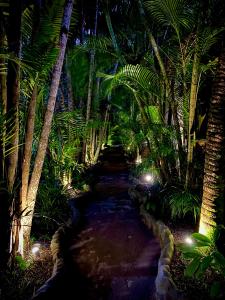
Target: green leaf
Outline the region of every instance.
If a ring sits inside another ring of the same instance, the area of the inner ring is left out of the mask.
[[[189,252],[183,252],[182,255],[185,259],[193,259],[197,257],[201,257],[202,256],[201,253],[200,253],[196,250],[189,250]]]
[[[186,268],[185,272],[184,273],[185,276],[190,277],[194,277],[194,276],[200,265],[200,257],[195,257],[197,258],[194,258],[191,262]]]
[[[190,245],[188,244],[182,244],[184,243],[177,245],[177,247],[181,252],[186,253],[192,252],[195,251],[195,245],[191,244]]]
[[[15,259],[19,267],[22,271],[26,270],[29,266],[30,264],[26,261],[20,256],[19,255],[15,257]]]
[[[204,246],[208,246],[212,244],[212,241],[206,236],[200,233],[193,233],[192,236],[196,241],[201,243],[203,247]]]
[[[210,289],[210,297],[213,298],[217,298],[220,294],[221,286],[220,282],[213,282],[213,283]]]
[[[200,268],[203,273],[208,269],[213,259],[213,257],[211,256],[207,256],[203,258],[201,262]]]
[[[214,258],[216,260],[216,264],[217,263],[221,266],[219,267],[225,268],[225,258],[219,251],[215,251],[213,254]]]

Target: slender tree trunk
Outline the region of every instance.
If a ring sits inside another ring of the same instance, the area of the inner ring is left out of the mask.
[[[176,132],[176,136],[178,145],[179,154],[179,158],[181,170],[183,169],[184,154],[181,137],[179,120],[177,114],[177,109],[175,101],[176,101],[171,90],[165,67],[160,55],[158,47],[154,38],[152,34],[150,33],[149,33],[151,45],[152,45],[154,52],[160,67],[161,73],[162,73],[165,84],[166,92],[166,99],[169,100],[169,97],[173,97],[172,101],[169,101],[171,106],[172,115]]]
[[[32,96],[29,104],[27,122],[27,126],[25,138],[24,152],[23,156],[22,169],[22,181],[20,195],[20,213],[21,217],[20,224],[18,222],[12,229],[12,237],[14,237],[11,243],[12,250],[12,254],[15,255],[17,251],[23,255],[23,227],[27,225],[24,223],[24,215],[29,214],[28,208],[27,197],[29,178],[30,172],[30,168],[32,152],[32,147],[34,131],[35,120],[35,116],[37,97],[37,86],[35,85],[33,89]]]
[[[9,61],[8,64],[7,90],[7,110],[9,114],[13,119],[14,131],[13,136],[11,132],[12,137],[11,142],[9,148],[13,149],[8,156],[7,161],[7,166],[8,188],[9,192],[12,192],[14,185],[16,175],[18,159],[19,130],[19,108],[20,86],[20,69],[19,65]],[[15,1],[11,0],[9,8],[9,19],[8,42],[8,46],[9,52],[13,53],[18,59],[20,55],[21,39],[21,27],[22,5],[22,0]]]
[[[104,119],[104,123],[102,128],[100,128],[99,135],[98,143],[95,153],[93,162],[96,163],[98,159],[102,145],[103,142],[106,136],[107,128],[107,126],[109,115],[110,106],[108,105],[106,110]]]
[[[110,16],[108,9],[106,9],[105,12],[105,16],[107,25],[112,41],[114,49],[118,57],[118,59],[120,63],[122,66],[126,64],[126,61],[124,57],[121,53],[120,49],[117,42],[116,36],[114,32]]]
[[[223,51],[219,61],[219,67],[213,87],[212,97],[210,100],[209,117],[208,121],[207,136],[204,171],[203,188],[202,204],[201,208],[199,232],[204,234],[209,235],[214,231],[216,224],[224,222],[223,216],[224,210],[224,167],[225,159],[224,161],[225,138],[225,122],[224,124],[225,116],[225,51]],[[218,218],[220,213],[222,213],[222,217]]]
[[[19,147],[19,110],[20,88],[20,65],[10,60],[8,62],[7,87],[7,115],[12,125],[12,129],[7,127],[6,130],[6,135],[7,137],[11,136],[10,141],[6,146],[6,151],[9,151],[9,154],[6,158],[6,167],[7,187],[9,195],[16,194],[14,189],[17,170],[18,165]],[[8,51],[11,53],[19,60],[20,56],[21,40],[21,29],[22,7],[22,0],[15,1],[11,0],[9,3],[9,12],[8,41]],[[14,229],[11,232],[11,237],[10,248],[14,245],[16,240],[17,234],[14,235],[15,229],[19,223],[19,219],[17,215],[19,209],[18,196],[11,198],[10,202],[8,198],[8,203],[11,207],[10,208],[12,215],[11,227]]]
[[[94,78],[95,64],[95,50],[91,49],[90,52],[90,62],[89,75],[88,90],[86,110],[86,125],[87,125],[90,119],[91,114],[92,98],[93,82]],[[95,38],[97,34],[98,12],[99,14],[99,4],[98,0],[96,0],[96,11],[95,18],[94,33]],[[83,143],[82,156],[83,163],[84,162],[86,162],[87,150],[88,145],[87,144],[87,139],[85,139]]]
[[[45,115],[44,122],[39,143],[37,153],[34,164],[34,166],[29,185],[27,195],[27,203],[26,210],[30,214],[23,214],[23,227],[22,231],[23,235],[19,238],[23,238],[24,252],[25,257],[29,248],[29,241],[33,215],[36,197],[41,175],[43,165],[49,137],[56,99],[64,59],[69,29],[74,0],[67,0],[65,6],[63,18],[62,23],[62,27],[60,35],[60,48],[58,57],[53,70],[49,96],[47,107]]]
[[[195,53],[194,56],[192,74],[191,87],[189,105],[189,117],[188,134],[187,163],[186,175],[186,179],[185,184],[187,188],[190,183],[191,183],[191,172],[193,168],[192,164],[193,158],[193,136],[191,133],[194,121],[195,116],[195,112],[197,100],[198,91],[199,75],[199,58],[197,53]]]
[[[67,82],[68,96],[68,111],[73,111],[74,109],[74,101],[73,90],[72,85],[71,74],[70,70],[68,66],[68,56],[66,59],[66,69],[65,67],[66,71]]]
[[[9,205],[8,196],[6,192],[0,188],[0,269],[4,269],[8,259],[9,240],[10,232],[10,226]],[[6,178],[5,177],[5,145],[6,131],[5,124],[1,124],[3,125],[3,130],[0,134],[0,182],[5,182]],[[7,105],[7,72],[0,72],[0,99],[2,107],[2,112],[4,116],[6,115]],[[5,35],[2,20],[0,14],[0,48],[4,49],[4,45]],[[7,66],[5,62],[2,58],[0,61],[0,68]]]
[[[0,75],[0,101],[2,109],[2,113],[5,117],[6,116],[7,108],[7,65],[5,60],[4,59],[0,59],[0,66],[1,70]],[[0,180],[5,180],[5,145],[6,131],[5,124],[2,129],[4,130],[0,134],[0,138],[1,136],[0,143],[0,175]],[[0,15],[0,48],[4,49],[5,45],[5,31],[3,21],[3,17],[1,13]]]

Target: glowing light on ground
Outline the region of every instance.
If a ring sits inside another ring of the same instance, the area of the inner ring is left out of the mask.
[[[37,255],[39,253],[40,249],[40,245],[36,244],[32,247],[31,252],[33,253],[31,254]]]
[[[154,180],[153,176],[151,174],[147,174],[144,176],[144,180],[149,183],[153,182]]]
[[[137,164],[141,164],[142,163],[142,159],[141,158],[137,158],[135,162]]]
[[[190,245],[193,244],[193,240],[189,237],[186,237],[185,240],[186,243]]]

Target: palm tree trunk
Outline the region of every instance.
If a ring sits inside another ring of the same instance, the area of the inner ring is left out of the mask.
[[[106,136],[108,120],[109,116],[110,105],[107,105],[106,111],[105,112],[104,123],[102,128],[100,128],[99,135],[98,143],[95,153],[93,162],[96,163],[97,161],[101,150],[102,144]]]
[[[73,111],[74,109],[74,100],[72,84],[71,78],[71,74],[70,69],[69,70],[67,59],[68,61],[68,56],[66,59],[66,68],[65,66],[66,72],[67,81],[68,97],[68,111]]]
[[[5,68],[6,70],[7,66],[6,62],[4,59],[0,59],[0,66],[1,70],[0,75],[0,96],[2,111],[2,113],[5,117],[7,110],[7,71],[3,69]],[[1,133],[0,148],[0,173],[1,175],[0,180],[5,180],[5,146],[6,130],[5,126],[3,126],[3,132]],[[5,34],[4,25],[2,19],[2,15],[0,15],[0,48],[4,49],[5,45]]]
[[[177,145],[178,143],[179,157],[180,167],[181,171],[183,169],[184,153],[182,143],[179,120],[177,113],[177,106],[175,102],[176,101],[171,90],[165,67],[160,55],[158,47],[156,42],[152,34],[150,33],[149,32],[150,40],[151,44],[159,65],[165,84],[166,94],[166,99],[169,100],[169,97],[173,97],[172,101],[169,101],[171,105],[172,117],[173,117],[174,125],[176,133]]]
[[[116,35],[115,35],[111,21],[110,15],[108,9],[105,9],[105,16],[107,25],[112,41],[113,46],[116,53],[118,57],[118,59],[120,63],[122,66],[126,64],[126,61],[123,55],[122,55],[117,42]]]
[[[207,136],[204,171],[203,188],[202,204],[201,208],[199,232],[204,234],[209,235],[214,231],[217,220],[220,224],[222,219],[218,219],[218,212],[223,214],[224,210],[224,187],[224,157],[225,135],[225,125],[224,121],[225,117],[225,51],[223,51],[219,61],[219,65],[213,88],[212,97],[210,100],[209,117],[208,121]],[[221,206],[218,210],[218,205]]]
[[[189,105],[189,116],[188,137],[187,161],[186,178],[185,185],[187,188],[191,181],[191,171],[193,167],[192,165],[193,157],[193,144],[192,142],[193,140],[191,132],[193,125],[197,100],[198,89],[199,75],[199,58],[197,53],[195,53],[194,56],[192,74],[191,87]]]
[[[8,188],[9,192],[12,192],[14,185],[16,175],[18,159],[19,130],[19,108],[20,86],[20,69],[19,65],[9,61],[8,66],[7,89],[7,111],[13,119],[14,131],[9,148],[13,149],[8,156],[7,161],[7,166]],[[9,8],[10,12],[9,17],[8,44],[8,50],[12,53],[19,58],[20,54],[21,40],[21,27],[22,5],[22,0],[15,1],[11,0]]]
[[[26,202],[27,202],[26,213],[23,217],[23,236],[19,237],[23,239],[23,255],[27,256],[27,252],[29,248],[29,241],[31,228],[34,209],[36,197],[41,175],[43,165],[49,137],[56,99],[64,59],[67,42],[70,23],[74,0],[67,0],[65,6],[60,36],[60,48],[58,57],[53,70],[49,96],[47,107],[40,139],[32,173],[28,189]]]
[[[21,216],[20,225],[17,219],[17,226],[12,226],[12,234],[13,240],[11,240],[11,244],[12,252],[18,252],[23,254],[23,238],[20,238],[19,235],[22,237],[23,233],[22,233],[24,225],[24,217],[29,213],[28,209],[27,196],[29,179],[31,159],[32,153],[32,147],[34,131],[35,120],[35,116],[37,97],[37,87],[35,84],[33,91],[31,99],[29,105],[27,121],[27,127],[25,139],[25,143],[24,150],[22,166],[22,181],[20,195],[20,214]],[[15,253],[12,254],[15,255]]]
[[[90,52],[90,64],[89,73],[88,90],[87,103],[86,108],[87,106],[86,113],[86,125],[87,125],[90,119],[91,114],[92,96],[93,85],[95,66],[95,50],[91,49]],[[95,38],[97,34],[97,25],[98,21],[99,5],[98,0],[96,0],[96,11],[95,18],[94,33]],[[87,148],[87,140],[86,138],[83,142],[82,157],[83,162],[86,162]]]

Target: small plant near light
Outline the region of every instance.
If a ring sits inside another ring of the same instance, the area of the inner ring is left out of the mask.
[[[28,267],[29,269],[30,264],[31,263],[27,261],[20,256],[18,255],[15,257],[16,263],[18,266],[20,270],[25,271]]]
[[[170,208],[171,214],[171,218],[174,219],[179,219],[183,218],[187,215],[192,215],[195,221],[196,221],[200,213],[201,202],[198,196],[185,189],[174,187],[171,188],[171,189],[167,191],[166,196],[164,196],[164,204],[165,206]]]
[[[193,233],[191,236],[192,243],[184,243],[178,246],[182,253],[183,258],[189,262],[184,272],[185,276],[195,278],[197,279],[203,277],[208,269],[213,269],[216,273],[221,275],[225,278],[225,258],[223,254],[219,252],[216,246],[216,241],[219,237],[219,230],[217,229],[213,237],[210,238],[200,233]],[[220,296],[221,291],[221,287],[220,282],[214,281],[211,287],[210,292],[210,297],[216,297]]]

